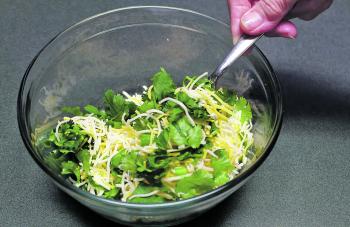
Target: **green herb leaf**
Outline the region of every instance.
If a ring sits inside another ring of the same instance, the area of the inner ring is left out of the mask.
[[[119,94],[116,94],[111,90],[110,89],[105,92],[104,101],[106,109],[106,112],[111,116],[114,121],[115,119],[120,121],[124,113],[126,117],[130,115],[128,114],[136,109],[136,105],[134,103],[130,102],[126,102],[123,96]]]
[[[221,173],[215,177],[214,181],[214,185],[217,187],[221,186],[225,184],[229,181],[230,181],[230,179],[227,173],[223,172]]]
[[[252,113],[251,108],[249,104],[245,98],[241,97],[239,98],[237,98],[236,103],[235,101],[234,107],[237,111],[241,111],[241,120],[240,118],[241,123],[243,123],[251,120],[252,118]]]
[[[141,113],[143,113],[151,109],[157,109],[158,105],[155,101],[151,100],[153,101],[145,101],[142,105],[137,108],[137,110]]]
[[[153,196],[145,197],[137,197],[127,201],[129,202],[138,203],[151,204],[156,203],[160,203],[165,202],[165,199],[157,195],[151,195]],[[140,185],[134,190],[133,195],[143,194],[147,194],[159,189],[155,187],[152,187]]]
[[[169,136],[171,139],[172,144],[174,144],[178,146],[187,144],[187,141],[186,136],[181,133],[175,126],[171,125],[170,125],[168,129],[169,129]]]
[[[64,107],[60,110],[64,113],[70,114],[74,116],[80,116],[84,114],[81,112],[81,108],[78,106],[66,106]]]
[[[168,130],[163,130],[159,136],[155,139],[156,144],[159,148],[163,150],[167,150],[169,147],[168,141],[170,140],[169,134]]]
[[[168,121],[171,123],[178,120],[183,114],[183,110],[180,108],[175,108],[177,107],[170,109],[168,112]]]
[[[214,170],[214,176],[216,176],[224,172],[228,173],[233,171],[234,167],[230,160],[229,159],[228,153],[224,150],[220,150],[215,152],[218,157],[219,158],[213,158],[212,161],[212,166]]]
[[[181,119],[177,121],[176,125],[179,130],[182,133],[187,136],[189,131],[192,127],[187,118],[185,117],[181,118]]]
[[[114,188],[108,191],[104,192],[103,196],[106,198],[115,198],[119,193],[120,189],[118,188]]]
[[[156,100],[160,100],[171,94],[175,89],[175,85],[169,73],[166,72],[164,68],[161,68],[159,72],[157,73],[152,77],[153,87],[154,97],[155,95]]]
[[[190,97],[185,93],[184,92],[180,92],[178,93],[177,94],[177,99],[185,104],[189,109],[198,108],[199,108],[199,106],[196,100],[195,100]]]
[[[151,135],[147,133],[148,134],[141,134],[140,136],[140,140],[141,146],[148,146],[150,143]]]
[[[198,148],[200,145],[203,138],[203,136],[201,128],[199,125],[194,126],[196,127],[190,129],[189,132],[188,140],[187,144],[191,146],[193,148]]]
[[[179,176],[184,175],[188,173],[187,168],[183,166],[179,166],[175,167],[172,171],[175,175]]]
[[[84,172],[88,173],[90,168],[90,155],[89,151],[84,149],[85,150],[82,150],[76,154],[77,159],[83,164],[83,168]]]
[[[229,173],[231,173],[234,169],[234,167],[229,158],[227,151],[223,150],[220,150],[215,152],[218,157],[219,158],[213,158],[211,162],[214,170],[215,184],[215,186],[220,186],[228,182],[229,180]]]
[[[125,150],[120,150],[111,160],[111,164],[112,168],[119,168],[119,169],[124,171],[128,171],[132,173],[136,173],[137,169],[137,163],[138,155],[137,151],[131,151],[129,152]]]
[[[61,167],[62,169],[61,174],[65,175],[70,174],[74,174],[78,183],[80,180],[80,168],[78,164],[72,161],[65,161],[67,162],[62,162]]]
[[[101,114],[98,108],[94,106],[90,105],[86,105],[84,108],[86,112],[87,111],[89,113],[94,114],[98,116],[101,115]]]
[[[186,177],[178,181],[176,185],[176,193],[182,198],[189,198],[206,192],[212,189],[214,185],[213,175],[207,171],[203,170],[197,170],[195,173],[188,177]]]

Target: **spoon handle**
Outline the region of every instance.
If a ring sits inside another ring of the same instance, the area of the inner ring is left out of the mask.
[[[225,58],[223,61],[210,76],[209,79],[211,79],[216,85],[217,80],[221,77],[224,72],[228,67],[248,50],[254,43],[260,39],[263,35],[255,36],[251,36],[243,35]]]

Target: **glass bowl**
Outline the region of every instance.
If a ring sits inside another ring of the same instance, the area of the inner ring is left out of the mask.
[[[42,168],[58,187],[84,205],[102,215],[117,222],[133,225],[171,225],[186,221],[213,207],[241,187],[266,158],[274,146],[281,127],[283,110],[280,85],[269,63],[260,50],[255,46],[250,55],[242,57],[231,67],[219,81],[219,86],[226,86],[248,99],[252,106],[254,122],[254,156],[236,178],[221,187],[196,197],[184,200],[159,204],[134,204],[97,197],[74,186],[51,165],[47,161],[47,154],[35,146],[39,135],[53,126],[63,115],[60,111],[61,107],[91,104],[99,104],[104,91],[109,88],[119,91],[125,90],[131,93],[141,90],[143,85],[149,83],[150,77],[162,67],[172,74],[176,82],[180,82],[184,75],[193,75],[205,72],[211,73],[233,46],[229,26],[218,20],[196,12],[184,9],[154,6],[139,6],[113,10],[86,19],[70,27],[53,38],[38,54],[33,60],[26,71],[21,84],[18,97],[18,122],[22,138],[29,152],[38,165]]]

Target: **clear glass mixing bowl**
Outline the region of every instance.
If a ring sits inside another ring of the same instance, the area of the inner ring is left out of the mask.
[[[268,61],[256,46],[251,55],[243,57],[232,66],[219,81],[219,85],[229,87],[250,101],[254,114],[254,147],[255,155],[252,160],[234,180],[212,191],[190,199],[162,204],[134,204],[101,198],[81,190],[70,183],[54,168],[46,163],[46,154],[36,147],[35,142],[39,134],[53,126],[62,115],[60,111],[62,106],[94,104],[100,103],[103,92],[109,87],[118,91],[126,90],[130,93],[139,90],[160,67],[166,68],[174,77],[177,82],[181,81],[184,75],[200,74],[204,72],[212,72],[232,47],[232,42],[229,26],[220,21],[205,15],[189,10],[167,7],[143,6],[113,10],[91,17],[72,26],[56,36],[44,47],[32,61],[23,78],[18,97],[18,119],[20,131],[24,142],[29,152],[37,163],[52,179],[58,187],[87,207],[108,218],[121,223],[136,225],[169,225],[183,222],[200,214],[217,204],[242,186],[269,154],[277,138],[281,127],[283,111],[281,89],[278,81]]]

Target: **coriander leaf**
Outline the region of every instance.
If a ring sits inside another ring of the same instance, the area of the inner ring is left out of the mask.
[[[218,155],[218,158],[213,158],[211,162],[214,170],[214,178],[215,176],[214,182],[215,186],[220,186],[230,181],[229,174],[230,173],[233,171],[234,167],[230,160],[229,161],[228,153],[224,150],[220,150],[215,153]]]
[[[79,106],[75,106],[69,107],[71,106],[66,106],[64,107],[60,110],[64,113],[70,114],[76,116],[80,116],[84,114],[81,112],[81,108]]]
[[[83,164],[83,170],[87,173],[89,172],[90,166],[90,155],[89,151],[84,149],[85,150],[82,150],[76,154],[77,159]]]
[[[206,109],[199,107],[200,108],[196,108],[190,111],[191,114],[194,118],[203,120],[207,120],[209,118],[208,111],[207,113]]]
[[[165,202],[165,199],[157,195],[151,195],[153,196],[143,197],[137,197],[130,200],[128,200],[128,202],[139,203],[149,204],[156,203],[160,203]],[[134,190],[133,195],[143,194],[147,194],[159,189],[157,187],[153,187],[140,185]]]
[[[108,191],[104,192],[103,196],[106,198],[115,198],[119,193],[120,189],[118,188],[114,188]]]
[[[111,167],[114,168],[119,168],[120,163],[121,164],[123,157],[123,155],[126,155],[126,151],[124,150],[120,150],[116,155],[115,154],[111,160]]]
[[[154,75],[153,76],[151,80],[152,80],[153,84],[153,90],[156,100],[160,100],[171,94],[175,89],[175,85],[169,73],[166,72],[164,68],[161,68],[159,72]]]
[[[175,158],[178,159],[176,160],[182,161],[192,157],[192,153],[188,151],[186,151],[184,152]]]
[[[122,122],[116,121],[109,121],[109,122],[112,126],[112,127],[116,129],[120,129],[122,126],[123,125]]]
[[[118,168],[124,171],[129,171],[132,173],[136,173],[137,169],[137,163],[138,155],[136,151],[131,151],[129,152],[125,150],[120,150],[111,160],[111,164],[112,168]]]
[[[112,118],[113,119],[121,120],[121,119],[124,113],[127,117],[129,114],[129,110],[131,109],[135,109],[135,105],[131,102],[126,102],[123,96],[119,94],[116,94],[110,89],[105,92],[104,101],[106,109],[106,111]]]
[[[152,155],[147,158],[147,165],[150,169],[155,170],[163,169],[166,168],[170,161],[170,159],[168,158]]]
[[[171,123],[179,119],[183,114],[182,115],[183,111],[181,108],[179,108],[176,107],[171,109],[168,112],[168,121]]]
[[[69,140],[65,142],[64,141],[63,147],[70,149],[74,149],[78,147],[76,146],[80,144],[75,143],[77,142],[73,140]]]
[[[215,186],[217,187],[225,184],[230,181],[230,179],[227,173],[223,172],[222,173],[215,177],[214,182]]]
[[[62,162],[61,167],[62,169],[61,174],[65,175],[70,174],[74,174],[78,183],[80,180],[80,168],[78,164],[72,161],[64,161],[66,162]]]
[[[213,175],[207,171],[203,170],[198,170],[190,176],[182,179],[177,182],[175,192],[182,198],[189,198],[206,192],[212,189],[214,185]]]
[[[241,123],[243,123],[251,120],[252,118],[252,113],[250,105],[245,98],[241,97],[239,98],[237,98],[236,103],[235,101],[234,107],[236,111],[241,111],[241,120],[240,118]]]
[[[185,135],[181,134],[180,130],[178,130],[175,126],[171,125],[170,125],[168,129],[169,129],[169,136],[170,138],[172,143],[178,146],[183,145],[185,145],[187,142],[187,140]]]
[[[163,150],[167,150],[169,147],[169,146],[168,142],[170,138],[168,130],[163,130],[159,136],[155,139],[156,144],[159,148]]]
[[[199,125],[194,126],[196,127],[190,129],[189,132],[188,140],[187,144],[193,148],[198,148],[200,146],[203,136],[201,128]]]
[[[153,101],[145,101],[142,105],[137,108],[137,110],[141,113],[143,113],[151,109],[157,109],[158,105],[155,101],[151,100]]]
[[[94,181],[92,176],[89,176],[88,179],[89,182],[95,189],[105,191],[105,188],[102,186],[98,184]]]
[[[173,173],[178,176],[184,175],[188,173],[188,171],[186,167],[182,166],[178,166],[173,169],[172,170]]]
[[[187,136],[188,134],[188,132],[192,127],[187,118],[185,117],[181,118],[181,119],[177,121],[176,126],[181,133]]]
[[[150,143],[151,135],[147,133],[148,134],[141,134],[140,137],[140,142],[141,146],[148,146]]]
[[[61,170],[62,162],[66,161],[67,159],[68,158],[64,155],[61,155],[60,153],[52,151],[47,155],[44,156],[44,162],[53,170],[57,172],[59,172]]]
[[[101,115],[99,109],[96,107],[91,105],[87,105],[84,107],[85,111],[87,111],[89,113],[94,114],[98,116]]]
[[[214,89],[213,85],[213,81],[209,80],[207,77],[203,77],[197,81],[194,85],[194,87],[198,87],[196,86],[201,85],[202,88],[208,90],[212,90]],[[193,77],[193,79],[197,79],[199,77]]]
[[[199,106],[196,100],[195,100],[190,97],[185,93],[183,92],[179,92],[177,95],[177,99],[185,104],[189,109],[198,108],[199,108]]]
[[[59,152],[63,154],[74,153],[72,150],[63,149],[59,149]]]

